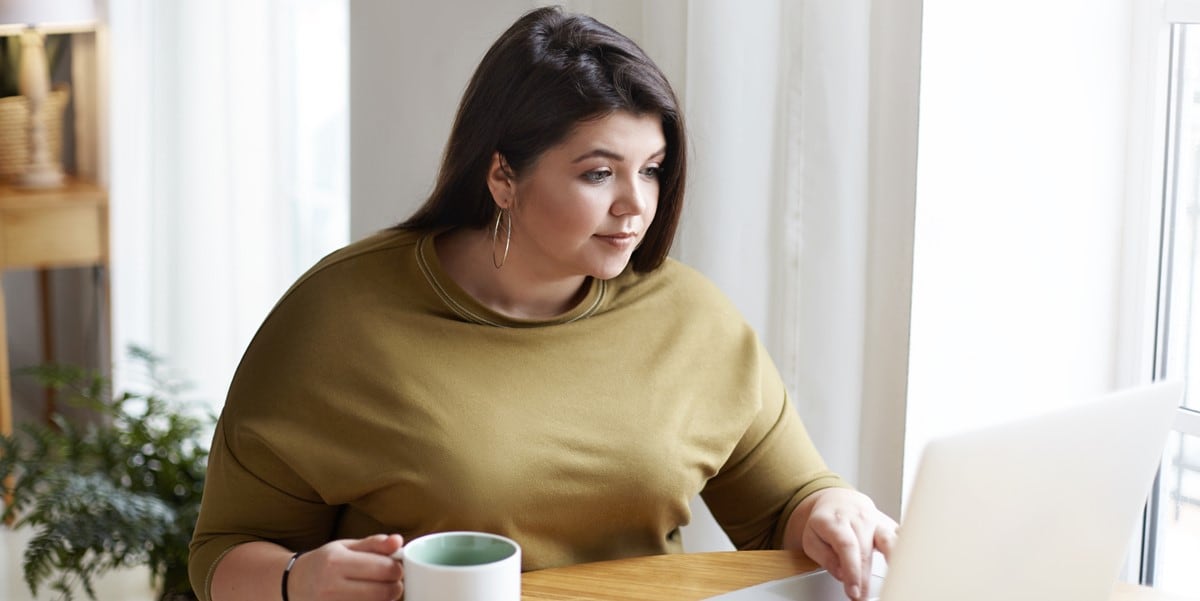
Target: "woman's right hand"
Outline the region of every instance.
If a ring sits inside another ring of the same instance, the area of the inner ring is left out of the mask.
[[[288,601],[394,601],[401,598],[403,593],[403,565],[390,556],[403,546],[402,536],[380,534],[360,539],[348,539],[333,541],[299,556],[292,568],[288,582]]]

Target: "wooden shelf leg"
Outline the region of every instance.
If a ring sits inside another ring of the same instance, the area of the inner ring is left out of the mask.
[[[41,308],[42,364],[50,364],[56,361],[56,351],[54,327],[54,301],[50,270],[42,268],[38,270],[39,291]],[[47,426],[52,423],[51,418],[57,411],[55,390],[47,385],[44,389],[43,421]]]
[[[13,434],[13,424],[11,386],[9,371],[8,344],[6,322],[5,302],[3,284],[3,276],[0,272],[0,434],[7,436]],[[12,476],[4,480],[2,489],[7,492],[13,484]],[[11,501],[11,496],[4,494],[3,503],[6,508]],[[13,520],[7,520],[4,524],[11,526]]]
[[[11,391],[11,381],[9,371],[8,340],[7,336],[5,302],[3,284],[3,277],[0,273],[0,434],[9,435],[13,433],[13,411]]]

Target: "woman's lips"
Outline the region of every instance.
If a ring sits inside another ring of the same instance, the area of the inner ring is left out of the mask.
[[[618,232],[611,234],[596,234],[597,238],[612,246],[620,249],[624,249],[636,243],[638,236],[635,232]]]

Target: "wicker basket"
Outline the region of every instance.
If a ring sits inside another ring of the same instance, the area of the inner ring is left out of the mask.
[[[29,112],[27,99],[23,96],[0,97],[0,180],[11,180],[23,172],[29,160],[28,127]],[[64,110],[69,98],[69,88],[64,85],[57,85],[47,98],[46,104],[42,111],[41,118],[46,128],[52,160],[61,164],[63,117]]]

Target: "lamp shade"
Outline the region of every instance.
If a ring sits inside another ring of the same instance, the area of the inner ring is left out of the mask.
[[[91,30],[94,26],[96,13],[95,0],[0,0],[0,34],[9,34],[14,33],[27,26],[34,26],[44,33],[66,33]]]

